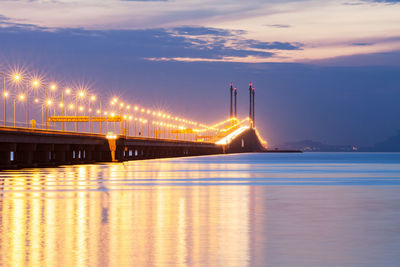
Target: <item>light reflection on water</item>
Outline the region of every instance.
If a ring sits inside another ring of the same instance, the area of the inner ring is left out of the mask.
[[[274,266],[278,265],[289,266],[360,266],[395,265],[399,262],[400,228],[400,154],[346,154],[315,153],[311,154],[255,154],[201,157],[181,159],[141,161],[114,164],[69,166],[58,168],[34,169],[0,172],[0,266]]]

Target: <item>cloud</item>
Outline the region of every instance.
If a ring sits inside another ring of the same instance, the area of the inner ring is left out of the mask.
[[[395,4],[400,3],[400,0],[362,0],[365,2],[369,2],[382,3],[391,4]]]
[[[118,1],[127,2],[166,2],[169,0],[120,0]]]
[[[7,18],[0,17],[0,22],[3,26],[0,30],[1,39],[5,41],[1,44],[4,50],[16,48],[22,45],[17,41],[24,36],[24,43],[29,43],[31,49],[58,49],[62,51],[86,49],[90,47],[108,54],[124,54],[126,58],[132,58],[144,60],[151,60],[166,61],[170,60],[187,61],[241,61],[247,58],[272,58],[278,55],[279,51],[294,50],[300,50],[303,44],[274,41],[269,43],[245,38],[246,32],[241,30],[230,30],[215,28],[189,26],[172,28],[163,28],[139,30],[93,30],[37,27],[33,25],[10,22]]]
[[[250,56],[266,58],[270,58],[276,55],[276,51],[281,50],[300,50],[303,45],[299,43],[279,42],[263,42],[256,40],[244,38],[247,32],[242,30],[229,30],[216,28],[202,27],[186,27],[178,27],[169,30],[172,35],[181,38],[191,47],[197,48],[200,53],[205,53],[211,56],[207,57],[200,57],[204,59],[208,58],[221,59],[228,57],[234,57],[245,58]],[[179,57],[180,58],[175,60],[186,60],[190,61],[194,60],[193,58]],[[161,60],[167,60],[164,56]],[[201,62],[200,58],[195,58]],[[156,58],[152,58],[154,61]]]
[[[46,30],[50,30],[50,28],[37,26],[32,24],[22,23],[15,22],[9,18],[6,17],[0,14],[0,28],[9,28],[16,29],[35,30],[41,30],[45,31]]]
[[[278,28],[291,28],[292,26],[288,24],[266,24],[265,26],[269,27]]]
[[[373,0],[371,1],[375,2],[390,3],[400,3],[400,0]]]
[[[355,43],[350,44],[353,46],[369,46],[374,45],[374,43],[360,42],[357,42]]]
[[[223,36],[233,36],[242,34],[246,33],[245,31],[241,30],[231,30],[214,28],[206,27],[193,27],[185,26],[183,27],[178,27],[173,29],[175,33],[179,35],[200,36],[204,35]]]
[[[303,45],[303,44],[296,42],[291,43],[287,42],[262,42],[254,40],[248,40],[244,42],[248,42],[250,47],[253,48],[261,49],[276,50],[301,50],[301,48]]]

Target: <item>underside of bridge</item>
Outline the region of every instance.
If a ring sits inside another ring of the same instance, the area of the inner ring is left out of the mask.
[[[117,136],[113,139],[109,139],[105,135],[95,134],[86,134],[71,132],[50,131],[19,128],[0,127],[0,169],[10,169],[30,167],[41,167],[71,164],[81,164],[101,162],[120,161],[149,159],[173,157],[181,157],[230,153],[257,152],[265,151],[261,141],[254,129],[250,128],[246,129],[236,136],[232,137],[226,144],[218,144],[210,142],[199,142],[163,139],[144,138]]]

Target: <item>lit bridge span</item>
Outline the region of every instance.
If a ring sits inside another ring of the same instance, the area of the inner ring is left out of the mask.
[[[3,114],[0,129],[0,169],[100,162],[205,155],[228,153],[253,152],[266,151],[267,144],[260,136],[255,126],[254,103],[254,87],[249,86],[249,116],[243,119],[237,117],[237,90],[230,85],[230,114],[226,120],[210,125],[158,110],[150,109],[115,97],[104,99],[83,86],[69,87],[45,82],[41,78],[19,74],[8,75],[0,72],[3,77]]]

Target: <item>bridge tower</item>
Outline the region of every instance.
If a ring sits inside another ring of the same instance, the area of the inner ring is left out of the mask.
[[[237,120],[237,89],[235,86],[234,91],[234,116]]]
[[[250,83],[249,86],[249,113],[250,127],[255,127],[255,89],[252,85],[252,83]]]
[[[252,119],[253,127],[255,127],[255,89],[253,86],[252,91],[252,113],[253,111],[252,115]]]
[[[252,114],[253,110],[252,105],[252,83],[250,83],[249,86],[249,113],[250,127],[252,127],[253,126],[252,121],[252,116],[253,118]]]
[[[230,118],[234,117],[233,116],[233,108],[232,104],[233,100],[233,86],[231,82],[230,87]]]

